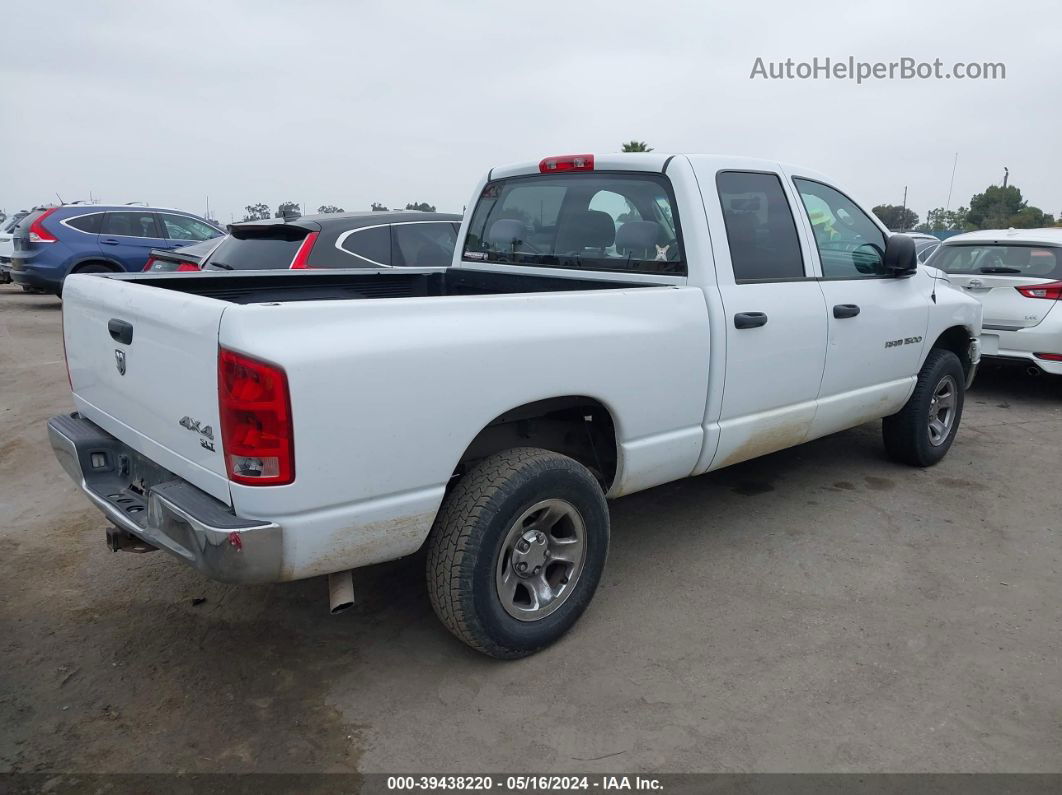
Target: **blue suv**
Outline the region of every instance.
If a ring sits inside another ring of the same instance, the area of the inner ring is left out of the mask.
[[[200,217],[177,210],[126,205],[110,206],[73,204],[38,209],[25,217],[15,230],[10,268],[12,280],[28,291],[61,294],[63,281],[69,273],[94,273],[110,271],[140,271],[145,267],[151,249],[173,249],[220,236],[225,232]]]

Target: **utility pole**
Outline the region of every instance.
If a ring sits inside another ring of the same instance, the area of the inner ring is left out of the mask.
[[[945,210],[950,210],[950,204],[952,196],[955,175],[957,166],[958,152],[956,152],[954,157],[953,168],[946,205]]]
[[[1006,167],[1004,167],[1004,176],[1002,184],[1002,187],[1005,189],[1007,186],[1009,175],[1009,169]]]
[[[900,232],[905,231],[906,227],[906,205],[908,186],[904,186],[904,193],[901,216]]]

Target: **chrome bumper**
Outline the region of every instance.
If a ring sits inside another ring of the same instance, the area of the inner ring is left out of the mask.
[[[213,579],[236,583],[274,582],[281,579],[282,557],[282,529],[276,523],[245,519],[235,515],[229,508],[185,481],[160,468],[89,421],[75,414],[56,416],[49,420],[48,429],[51,445],[60,464],[91,500],[116,527],[176,556]],[[144,492],[130,488],[130,483],[138,481],[155,483]]]

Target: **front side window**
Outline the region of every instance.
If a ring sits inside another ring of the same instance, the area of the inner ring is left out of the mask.
[[[661,174],[587,173],[515,177],[486,184],[474,209],[461,256],[467,261],[592,270],[679,274],[687,273],[669,183]]]
[[[739,282],[772,281],[805,277],[805,273],[799,240],[793,216],[778,176],[774,174],[727,171],[717,174],[717,186],[721,202],[735,279]]]
[[[824,278],[864,278],[882,275],[883,270],[886,235],[855,203],[835,189],[818,182],[797,178],[793,180],[799,192],[812,227],[822,266]]]
[[[177,240],[204,241],[219,236],[220,232],[207,224],[192,218],[163,212],[160,216],[169,238]]]
[[[991,244],[985,245],[954,244],[941,246],[932,258],[932,266],[949,273],[962,274],[989,274],[1058,279],[1062,279],[1062,248],[1010,244],[1000,245]]]
[[[157,228],[154,213],[148,212],[122,211],[107,212],[101,227],[100,233],[106,235],[151,238],[162,238]]]
[[[386,266],[390,264],[391,238],[390,226],[385,225],[352,230],[341,236],[338,242],[341,249],[354,256],[358,260],[351,263],[352,267]]]
[[[413,267],[445,267],[451,264],[457,236],[454,224],[447,222],[433,222],[429,223],[403,223],[393,225],[391,230],[392,250],[391,265]]]

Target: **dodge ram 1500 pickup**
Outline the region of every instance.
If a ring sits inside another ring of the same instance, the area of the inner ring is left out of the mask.
[[[166,550],[213,578],[234,582],[283,581],[328,574],[336,608],[352,601],[350,570],[408,555],[427,545],[427,588],[436,613],[454,635],[485,654],[510,659],[538,651],[564,634],[586,609],[602,574],[609,542],[607,499],[711,471],[881,418],[886,452],[896,460],[924,468],[941,460],[956,437],[967,387],[978,365],[981,307],[933,269],[918,265],[912,240],[890,232],[829,180],[807,169],[755,159],[650,153],[564,156],[494,169],[476,186],[450,268],[339,272],[209,273],[70,276],[64,291],[64,341],[75,412],[49,420],[50,439],[61,464],[112,524],[107,536],[113,549]]]

